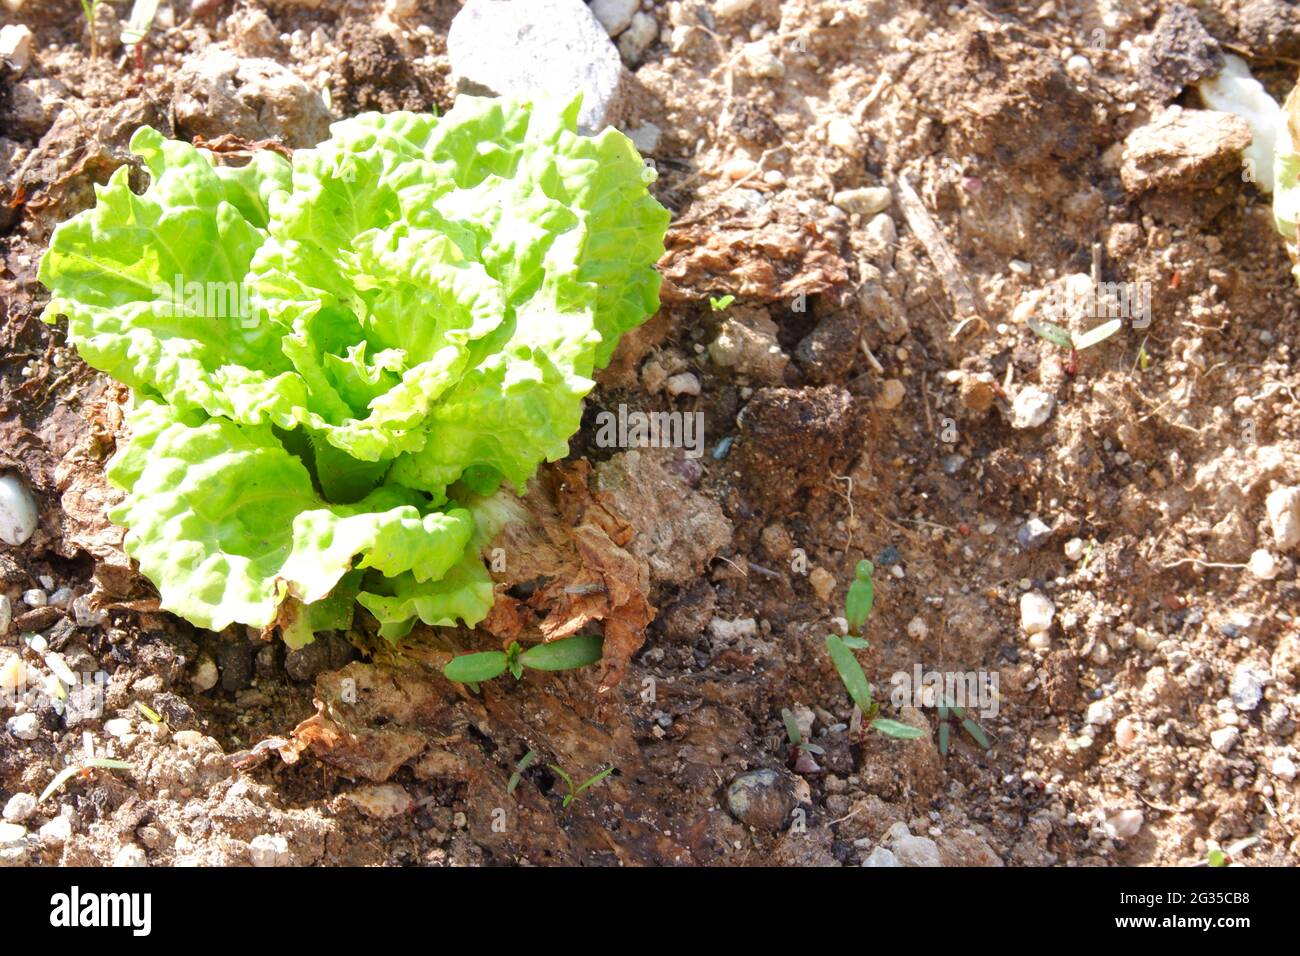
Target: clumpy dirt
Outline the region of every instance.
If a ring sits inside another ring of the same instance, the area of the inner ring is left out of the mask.
[[[600,585],[571,598],[570,612],[606,622],[606,666],[490,682],[476,695],[440,677],[451,648],[491,647],[501,634],[537,626],[538,594],[516,581],[485,634],[419,632],[395,650],[359,630],[293,653],[240,630],[202,633],[164,612],[122,555],[101,472],[121,425],[121,390],[86,367],[38,315],[46,296],[34,273],[52,227],[90,204],[142,122],[176,135],[198,56],[218,45],[240,65],[226,107],[246,140],[289,141],[318,115],[451,106],[444,37],[458,4],[221,0],[165,5],[139,60],[124,56],[111,25],[127,5],[108,3],[96,60],[74,0],[6,0],[0,19],[34,31],[32,62],[22,71],[0,64],[0,469],[19,473],[39,500],[41,527],[24,546],[0,546],[0,589],[13,603],[0,669],[21,655],[30,678],[44,680],[49,652],[102,682],[103,713],[43,700],[0,702],[0,804],[41,792],[63,766],[107,755],[132,767],[87,771],[18,819],[29,836],[2,848],[4,863],[584,864],[857,865],[886,845],[905,863],[1040,865],[1199,864],[1216,845],[1246,865],[1300,863],[1300,802],[1294,777],[1300,709],[1300,596],[1293,542],[1277,542],[1266,501],[1300,481],[1300,428],[1291,347],[1300,301],[1264,195],[1219,163],[1208,178],[1158,167],[1149,183],[1122,178],[1126,138],[1174,105],[1199,108],[1176,71],[1213,54],[1174,3],[949,3],[820,0],[644,3],[662,32],[633,68],[627,128],[658,127],[656,196],[671,209],[662,311],[624,341],[593,395],[568,462],[546,468],[530,495],[545,518],[522,532],[538,574]],[[1081,275],[1150,289],[1150,318],[1073,357],[1026,327],[1046,295]],[[1194,17],[1281,99],[1295,81],[1294,12],[1282,2],[1195,3]],[[876,603],[860,658],[889,716],[926,732],[907,742],[865,732],[825,653],[824,635],[843,630],[844,592],[860,559],[876,562]],[[888,701],[890,674],[923,670],[996,674],[1000,696],[987,751],[958,729],[941,755],[937,711]],[[704,413],[704,454],[600,447],[596,415],[616,408]],[[1049,629],[1026,635],[1019,616],[1027,591],[1055,606]],[[783,707],[822,752],[798,761],[785,740]],[[951,254],[947,267],[902,191],[905,179]],[[577,783],[609,766],[613,773],[565,807],[564,771]],[[1026,397],[1051,404],[1045,423],[1015,428]],[[1250,569],[1260,550],[1270,553],[1271,576]]]

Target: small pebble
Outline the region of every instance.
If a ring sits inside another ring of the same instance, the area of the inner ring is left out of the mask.
[[[1296,776],[1296,767],[1294,762],[1288,757],[1284,755],[1275,758],[1272,763],[1270,768],[1273,775],[1287,782],[1293,781]]]
[[[275,835],[261,834],[249,842],[249,857],[254,867],[281,867],[289,865],[290,860],[288,842],[283,836]]]
[[[907,626],[907,633],[909,637],[918,642],[924,641],[928,634],[928,626],[923,618],[918,616],[911,619]]]
[[[2,814],[4,820],[11,823],[22,823],[35,812],[37,805],[37,800],[32,794],[19,792],[13,795],[5,804]]]
[[[1240,738],[1240,731],[1234,726],[1220,728],[1211,732],[1210,737],[1212,747],[1221,754],[1227,754],[1236,746]]]
[[[1040,519],[1035,517],[1026,522],[1017,533],[1017,543],[1022,550],[1034,550],[1040,547],[1051,537],[1052,528]]]
[[[1063,550],[1065,555],[1069,560],[1077,562],[1082,558],[1085,552],[1085,544],[1080,538],[1071,538],[1064,546]]]
[[[66,843],[72,834],[72,823],[67,817],[60,815],[55,817],[40,827],[38,831],[38,837],[43,844],[51,846],[60,846]]]
[[[1126,716],[1120,719],[1116,726],[1115,733],[1116,745],[1123,750],[1131,750],[1135,744],[1137,739],[1136,731],[1132,719]]]
[[[36,714],[31,712],[9,718],[6,724],[8,731],[19,740],[30,741],[35,740],[40,732]]]
[[[34,608],[47,606],[48,602],[48,597],[46,591],[42,589],[37,588],[25,591],[22,595],[22,601],[28,606]]]
[[[1026,386],[1019,391],[1013,400],[1011,422],[1013,429],[1029,429],[1041,426],[1048,420],[1054,407],[1055,399],[1050,393],[1036,386]]]
[[[0,824],[0,847],[6,847],[21,843],[25,839],[27,831],[25,827],[14,823],[5,822]]]
[[[855,213],[865,216],[873,216],[889,207],[892,202],[892,193],[887,187],[865,187],[856,189],[844,190],[834,193],[833,204],[848,213]]]
[[[885,410],[891,410],[899,406],[905,397],[906,391],[904,384],[898,379],[888,379],[882,383],[880,394],[876,398],[876,407]]]
[[[833,595],[836,581],[833,574],[820,567],[816,567],[809,573],[809,583],[820,600],[824,602],[829,601]]]
[[[35,500],[26,486],[15,474],[0,475],[0,542],[14,546],[23,545],[31,538],[38,524],[38,514]]]
[[[1106,830],[1113,839],[1128,839],[1137,835],[1140,831],[1144,823],[1144,815],[1140,810],[1132,809],[1126,809],[1118,812],[1108,817],[1106,823]]]
[[[116,853],[112,862],[112,866],[118,868],[139,868],[148,866],[147,856],[143,848],[132,843],[124,846]]]
[[[1267,549],[1257,549],[1252,554],[1248,563],[1248,568],[1253,575],[1262,580],[1272,580],[1278,575],[1279,569],[1277,561]]]
[[[1036,591],[1029,591],[1022,595],[1020,601],[1020,613],[1022,630],[1029,635],[1034,635],[1047,631],[1051,626],[1056,609],[1053,603],[1044,595]]]
[[[667,380],[665,386],[670,395],[675,397],[682,395],[698,396],[701,392],[701,384],[698,377],[693,373],[687,371],[670,376]]]

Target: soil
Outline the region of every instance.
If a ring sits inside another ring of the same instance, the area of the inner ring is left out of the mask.
[[[292,864],[859,865],[900,821],[951,865],[1202,865],[1217,846],[1245,865],[1300,864],[1300,785],[1278,768],[1300,757],[1300,593],[1295,556],[1276,546],[1264,501],[1273,489],[1300,484],[1300,402],[1291,349],[1300,300],[1265,196],[1235,173],[1134,193],[1120,179],[1124,139],[1175,103],[1197,109],[1195,96],[1144,69],[1141,54],[1169,3],[949,3],[819,0],[643,3],[663,32],[633,67],[626,127],[658,126],[656,196],[672,210],[662,311],[624,342],[593,395],[569,462],[543,470],[551,519],[591,533],[639,574],[655,619],[621,644],[631,658],[621,676],[608,668],[491,681],[476,695],[440,677],[448,646],[489,646],[493,636],[419,632],[394,651],[354,632],[294,654],[241,630],[206,633],[156,609],[105,517],[103,467],[121,427],[121,389],[87,367],[39,315],[47,295],[34,276],[52,226],[90,205],[140,123],[188,136],[177,110],[185,66],[212,44],[285,66],[342,117],[365,109],[447,109],[454,100],[443,43],[455,2],[221,0],[165,5],[139,61],[124,55],[110,23],[127,5],[105,3],[96,59],[76,0],[7,0],[0,19],[33,30],[33,62],[22,72],[0,64],[0,469],[19,473],[38,497],[41,527],[24,546],[0,545],[0,587],[15,607],[0,664],[17,654],[43,674],[36,635],[78,671],[103,674],[103,713],[42,702],[33,740],[0,728],[0,803],[41,790],[88,749],[132,766],[78,774],[23,821],[32,836],[8,863],[251,863],[278,836]],[[1023,318],[1042,290],[1095,266],[1102,281],[1149,284],[1151,321],[1072,356],[1029,330]],[[822,641],[843,626],[845,591],[861,558],[875,562],[876,599],[860,658],[889,716],[926,731],[911,742],[862,731]],[[1219,44],[1240,53],[1279,101],[1296,80],[1286,4],[1205,0],[1194,11]],[[986,750],[955,726],[944,756],[936,710],[887,702],[891,674],[924,670],[997,675],[1000,698]],[[704,412],[705,455],[600,448],[596,416],[618,408]],[[22,603],[32,589],[92,596],[104,619]],[[1055,400],[1045,425],[1013,428],[1013,401],[1031,385]],[[1055,604],[1052,627],[1031,638],[1020,629],[1021,596],[1031,590]],[[953,255],[946,271],[904,204],[908,182]],[[843,192],[884,185],[893,198],[880,214],[846,211]],[[823,751],[808,767],[787,745],[783,707]],[[1263,699],[1240,707],[1230,686],[1251,664]],[[561,769],[577,783],[611,765],[614,772],[568,804]],[[1277,576],[1263,579],[1245,565],[1259,548],[1274,554]],[[756,68],[746,45],[766,41],[782,73]],[[611,598],[594,614],[614,623],[628,606]],[[36,835],[62,815],[68,835]],[[699,391],[667,386],[684,372]],[[538,758],[509,783],[526,752]]]

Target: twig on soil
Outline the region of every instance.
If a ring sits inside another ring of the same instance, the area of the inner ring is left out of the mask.
[[[1224,569],[1243,569],[1249,567],[1249,564],[1239,563],[1231,563],[1211,562],[1203,559],[1192,557],[1188,557],[1171,563],[1160,565],[1161,568],[1167,570],[1186,564],[1197,564],[1205,568]]]
[[[958,331],[966,325],[968,319],[975,319],[987,327],[980,315],[976,297],[962,273],[958,260],[920,198],[904,174],[899,174],[897,181],[899,203],[910,228],[923,245],[939,273],[940,279],[953,302],[955,313],[962,321]]]
[[[862,351],[872,369],[878,374],[884,374],[885,370],[883,366],[878,360],[870,348],[866,340],[864,332],[859,339],[859,343]]]

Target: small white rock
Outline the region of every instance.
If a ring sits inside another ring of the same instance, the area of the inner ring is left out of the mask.
[[[1236,746],[1240,738],[1240,732],[1236,726],[1226,726],[1211,732],[1210,737],[1212,747],[1221,754],[1227,754]]]
[[[1068,560],[1077,562],[1083,557],[1085,550],[1085,544],[1080,538],[1071,538],[1064,546],[1064,553]]]
[[[5,822],[0,824],[0,847],[5,847],[20,844],[25,838],[27,833],[26,828],[18,824]]]
[[[1144,823],[1144,816],[1141,810],[1127,809],[1118,812],[1108,817],[1105,828],[1108,834],[1114,839],[1128,839],[1137,835],[1140,831]]]
[[[1091,703],[1088,708],[1086,718],[1087,723],[1099,726],[1107,725],[1115,719],[1115,709],[1113,701],[1109,698],[1102,698]]]
[[[928,626],[923,618],[918,616],[911,619],[907,626],[907,634],[914,640],[919,642],[924,641],[928,634]]]
[[[661,128],[652,123],[646,123],[635,129],[630,130],[626,133],[640,154],[652,154],[657,150],[662,133]]]
[[[38,521],[38,514],[35,500],[26,486],[15,474],[0,475],[0,542],[15,546],[25,544],[35,532]]]
[[[211,657],[204,655],[199,659],[191,679],[191,685],[199,693],[205,692],[215,686],[219,679],[219,669]]]
[[[1248,568],[1253,575],[1262,580],[1273,580],[1279,572],[1278,562],[1267,549],[1257,549],[1252,554],[1248,563]]]
[[[1084,56],[1079,54],[1075,54],[1068,59],[1065,66],[1067,74],[1077,81],[1081,81],[1089,76],[1092,72],[1092,66],[1089,60]]]
[[[23,73],[30,63],[32,34],[29,28],[21,24],[0,26],[0,59],[11,65],[17,75]]]
[[[130,734],[133,728],[133,722],[128,718],[123,718],[119,717],[110,719],[105,722],[103,728],[106,733],[115,738],[120,739]]]
[[[65,816],[60,815],[55,817],[40,827],[38,831],[38,837],[43,844],[54,846],[61,846],[72,836],[72,822]]]
[[[13,795],[5,804],[2,815],[4,820],[11,823],[21,823],[28,819],[35,811],[37,806],[37,800],[32,794],[20,792]]]
[[[0,594],[0,638],[7,634],[12,620],[12,604],[7,595]]]
[[[263,834],[254,838],[249,844],[249,854],[250,860],[255,867],[280,867],[289,865],[289,849],[287,841],[283,836]]]
[[[627,29],[639,7],[639,0],[591,0],[589,5],[592,13],[605,29],[611,37],[617,36]]]
[[[699,379],[693,372],[681,372],[668,378],[665,384],[666,390],[674,397],[682,395],[698,396],[701,392],[701,385]]]
[[[48,596],[44,589],[34,588],[23,592],[22,597],[23,603],[32,608],[43,607],[48,604]]]
[[[721,641],[728,641],[755,636],[759,630],[755,618],[741,618],[733,620],[728,620],[721,618],[713,618],[709,623],[709,630],[714,638]]]
[[[878,846],[863,860],[862,867],[901,867],[901,864],[893,852],[882,846]]]
[[[748,75],[755,77],[777,79],[784,76],[785,70],[784,64],[773,52],[767,39],[762,39],[746,44],[743,48],[741,54],[741,63]]]
[[[116,854],[112,862],[112,867],[123,868],[139,868],[148,866],[147,856],[143,848],[133,843],[123,846]]]
[[[827,141],[829,145],[842,151],[850,156],[861,156],[864,151],[864,145],[861,135],[851,121],[841,116],[836,116],[827,123]]]
[[[834,194],[833,204],[849,214],[857,213],[863,216],[874,216],[889,207],[892,202],[892,192],[886,187],[865,187],[855,189],[843,190]]]
[[[1266,498],[1265,505],[1277,549],[1282,552],[1288,551],[1300,542],[1300,487],[1286,487],[1274,490]]]
[[[39,734],[39,727],[36,714],[30,712],[9,718],[6,723],[8,731],[19,740],[30,741],[35,740]]]
[[[1287,782],[1293,781],[1296,776],[1296,767],[1294,762],[1288,757],[1284,755],[1275,758],[1271,765],[1271,771],[1273,775]]]
[[[653,16],[642,11],[634,15],[630,24],[619,38],[618,49],[625,62],[635,65],[658,36],[658,24]]]
[[[876,407],[882,410],[891,410],[897,408],[902,402],[906,393],[906,388],[900,380],[894,379],[888,379],[882,383],[881,390],[875,401]]]
[[[1029,635],[1033,635],[1045,632],[1051,627],[1055,612],[1055,606],[1046,596],[1036,591],[1028,591],[1020,597],[1020,614],[1022,630]]]
[[[1011,421],[1012,427],[1018,429],[1027,429],[1039,427],[1045,423],[1051,415],[1055,402],[1054,396],[1040,387],[1030,385],[1020,389],[1013,401]]]

